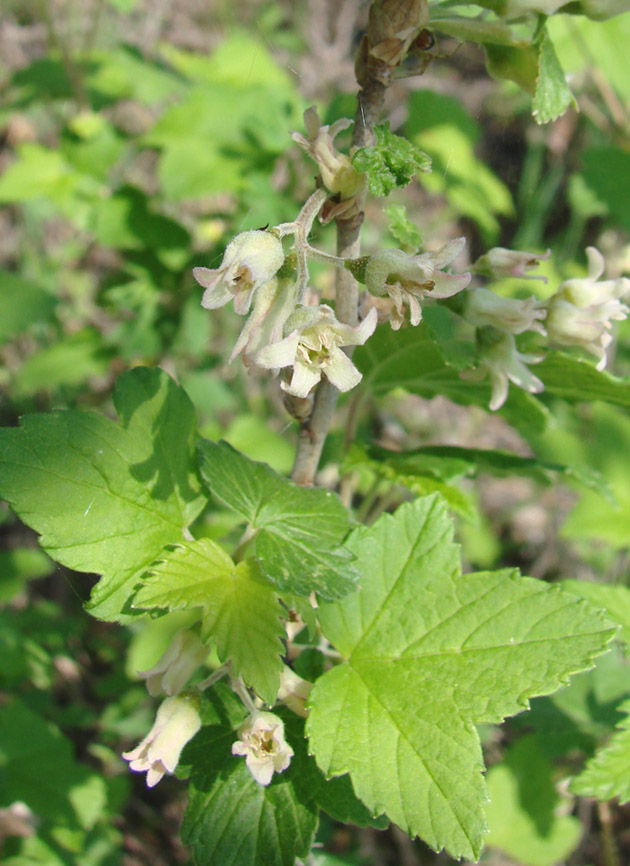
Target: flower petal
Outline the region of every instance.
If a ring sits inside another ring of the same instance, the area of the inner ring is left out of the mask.
[[[322,372],[319,367],[311,366],[296,360],[292,378],[289,384],[282,382],[280,387],[287,393],[297,397],[303,398],[307,397],[311,390],[321,379]]]
[[[350,390],[356,386],[362,379],[362,375],[357,369],[345,353],[340,348],[335,348],[331,353],[331,357],[329,362],[323,370],[323,372],[331,383],[340,391],[345,392]]]
[[[269,345],[260,350],[256,355],[254,361],[257,366],[263,367],[269,369],[279,369],[287,366],[291,366],[294,362],[299,342],[299,335],[298,331],[294,331],[282,340],[274,344]]]

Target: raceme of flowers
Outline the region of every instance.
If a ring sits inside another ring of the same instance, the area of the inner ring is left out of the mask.
[[[336,149],[333,139],[352,122],[342,119],[329,126],[323,125],[314,107],[305,112],[306,136],[295,132],[292,137],[318,165],[322,186],[313,193],[293,222],[241,233],[228,244],[219,268],[195,267],[193,274],[204,290],[202,305],[210,311],[232,302],[236,313],[247,318],[229,358],[241,355],[245,364],[282,373],[281,388],[293,397],[306,398],[324,377],[342,393],[355,387],[363,377],[343,348],[364,344],[377,325],[376,303],[370,305],[370,297],[389,299],[389,325],[398,331],[408,318],[412,327],[421,323],[424,306],[463,294],[462,316],[476,328],[478,364],[460,375],[473,381],[488,378],[491,386],[490,408],[495,411],[505,403],[510,382],[531,393],[543,391],[543,383],[528,368],[544,359],[543,344],[534,351],[520,352],[516,337],[532,331],[557,347],[577,347],[597,357],[597,369],[604,369],[612,322],[626,318],[630,309],[621,301],[630,291],[630,279],[602,280],[605,260],[596,248],[588,247],[589,276],[565,281],[549,300],[502,298],[484,286],[469,288],[473,275],[493,280],[511,277],[546,280],[543,276],[529,273],[551,254],[492,248],[463,273],[453,272],[453,264],[465,248],[465,238],[453,239],[437,250],[412,255],[399,249],[383,249],[368,257],[343,259],[313,248],[307,240],[317,216],[325,221],[355,206],[365,192],[365,177],[354,169],[351,159]],[[333,308],[325,303],[305,304],[305,298],[318,296],[308,285],[308,259],[349,269],[367,288],[366,317],[355,327],[338,320]],[[282,239],[293,235],[293,246],[286,249]]]

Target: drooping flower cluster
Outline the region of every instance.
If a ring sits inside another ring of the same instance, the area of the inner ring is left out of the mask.
[[[329,126],[323,125],[314,107],[305,112],[306,135],[294,133],[293,138],[318,165],[321,187],[308,199],[295,221],[239,234],[228,244],[219,268],[194,268],[194,276],[205,289],[201,305],[212,310],[233,301],[235,313],[248,317],[231,352],[230,362],[240,354],[245,364],[284,373],[280,385],[287,394],[303,401],[324,377],[340,391],[349,391],[361,381],[361,374],[344,348],[364,344],[376,329],[377,315],[374,306],[362,305],[370,311],[356,327],[339,321],[329,304],[305,304],[305,297],[318,297],[308,286],[308,259],[349,269],[367,288],[368,297],[389,299],[389,322],[396,331],[408,320],[415,327],[423,320],[423,306],[464,293],[463,316],[476,330],[478,359],[475,369],[462,372],[463,377],[478,380],[489,377],[491,385],[490,409],[499,409],[506,400],[510,382],[534,394],[543,389],[543,382],[528,369],[545,358],[540,350],[520,352],[516,337],[532,331],[559,346],[576,346],[596,356],[599,370],[605,366],[612,322],[627,317],[629,309],[621,300],[630,290],[630,279],[600,280],[604,270],[603,256],[594,248],[588,248],[589,277],[565,281],[550,300],[502,298],[486,287],[468,288],[473,275],[493,279],[514,278],[547,281],[545,276],[529,273],[551,254],[495,248],[478,258],[467,273],[453,272],[453,264],[465,247],[465,238],[453,239],[437,250],[412,255],[399,249],[383,249],[367,257],[343,259],[313,248],[307,241],[315,218],[324,221],[344,213],[362,201],[366,178],[353,167],[351,158],[337,150],[333,139],[352,122],[342,119]],[[293,236],[293,246],[286,250],[282,239]]]
[[[630,311],[629,307],[620,300],[630,292],[630,279],[624,277],[613,280],[600,280],[606,266],[602,255],[595,247],[588,247],[587,252],[589,268],[588,277],[581,279],[570,279],[561,284],[558,291],[548,302],[546,325],[550,341],[560,346],[578,346],[598,358],[597,369],[602,370],[606,365],[606,350],[612,340],[611,331],[612,321],[624,320]]]
[[[630,280],[624,277],[613,280],[601,280],[605,267],[603,256],[595,247],[587,248],[588,277],[566,280],[546,303],[532,297],[522,300],[500,297],[488,289],[478,288],[469,292],[465,308],[465,319],[478,329],[479,362],[475,370],[462,372],[462,377],[477,381],[489,375],[492,387],[491,409],[501,408],[507,397],[509,381],[532,393],[543,391],[544,383],[530,371],[527,365],[539,363],[546,356],[542,352],[520,353],[514,336],[531,330],[545,336],[552,345],[581,348],[598,358],[597,368],[602,371],[606,364],[606,350],[611,341],[612,322],[625,319],[630,310],[620,299],[630,292]],[[549,255],[549,251],[542,255],[496,248],[480,258],[472,268],[475,272],[497,278],[516,276],[525,279],[536,279],[541,277],[526,275],[524,270],[532,268]]]

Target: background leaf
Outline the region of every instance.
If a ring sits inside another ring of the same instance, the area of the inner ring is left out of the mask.
[[[182,539],[182,533],[204,505],[193,463],[194,410],[187,397],[163,371],[138,367],[120,378],[115,400],[123,425],[95,413],[70,411],[26,416],[21,427],[0,430],[1,494],[28,525],[41,534],[40,545],[56,560],[75,570],[103,574],[89,606],[94,615],[106,619],[118,619],[141,573],[168,544]]]

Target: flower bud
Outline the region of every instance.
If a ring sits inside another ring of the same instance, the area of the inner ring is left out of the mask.
[[[139,676],[146,681],[147,689],[150,695],[155,696],[163,692],[170,696],[178,694],[185,686],[193,672],[203,663],[208,654],[208,649],[194,632],[182,629],[176,633],[167,649],[155,665],[145,672],[139,672]]]
[[[535,268],[539,265],[540,261],[548,259],[550,255],[550,250],[543,254],[521,251],[516,251],[500,247],[492,249],[478,259],[473,266],[473,272],[496,279],[515,277],[526,279],[542,280],[547,283],[547,278],[543,276],[527,275],[525,271]]]
[[[224,305],[233,299],[235,312],[245,316],[249,310],[254,293],[277,273],[284,261],[284,252],[281,241],[272,233],[260,230],[244,232],[236,236],[228,245],[224,254],[221,266],[217,270],[200,267],[193,268],[193,274],[198,283],[206,289],[201,302],[206,309],[215,309]]]
[[[287,743],[284,736],[284,723],[279,717],[272,713],[263,711],[251,714],[238,729],[239,740],[232,745],[232,755],[245,756],[246,760],[246,766],[258,784],[266,786],[270,783],[274,772],[280,773],[287,769],[294,754],[293,750]]]
[[[546,311],[534,296],[524,300],[509,298],[504,298],[485,288],[478,288],[468,292],[464,315],[467,321],[475,327],[491,326],[515,334],[520,334],[527,330],[536,331],[544,335],[545,330],[540,321],[546,317]]]
[[[293,138],[317,164],[325,188],[332,195],[338,195],[343,200],[352,198],[365,188],[365,177],[356,170],[348,156],[338,151],[333,144],[337,134],[351,125],[352,121],[346,118],[338,120],[330,126],[322,125],[316,107],[310,107],[303,115],[308,138],[297,132],[292,133]]]
[[[181,695],[177,697],[169,697],[160,705],[154,724],[150,732],[134,750],[123,753],[123,757],[129,762],[131,770],[138,772],[147,772],[147,787],[154,787],[166,773],[172,774],[177,766],[183,748],[195,735],[201,727],[198,697],[191,695]]]
[[[277,699],[283,703],[299,716],[307,717],[306,703],[313,685],[302,678],[291,669],[285,665],[281,674],[280,683]]]

